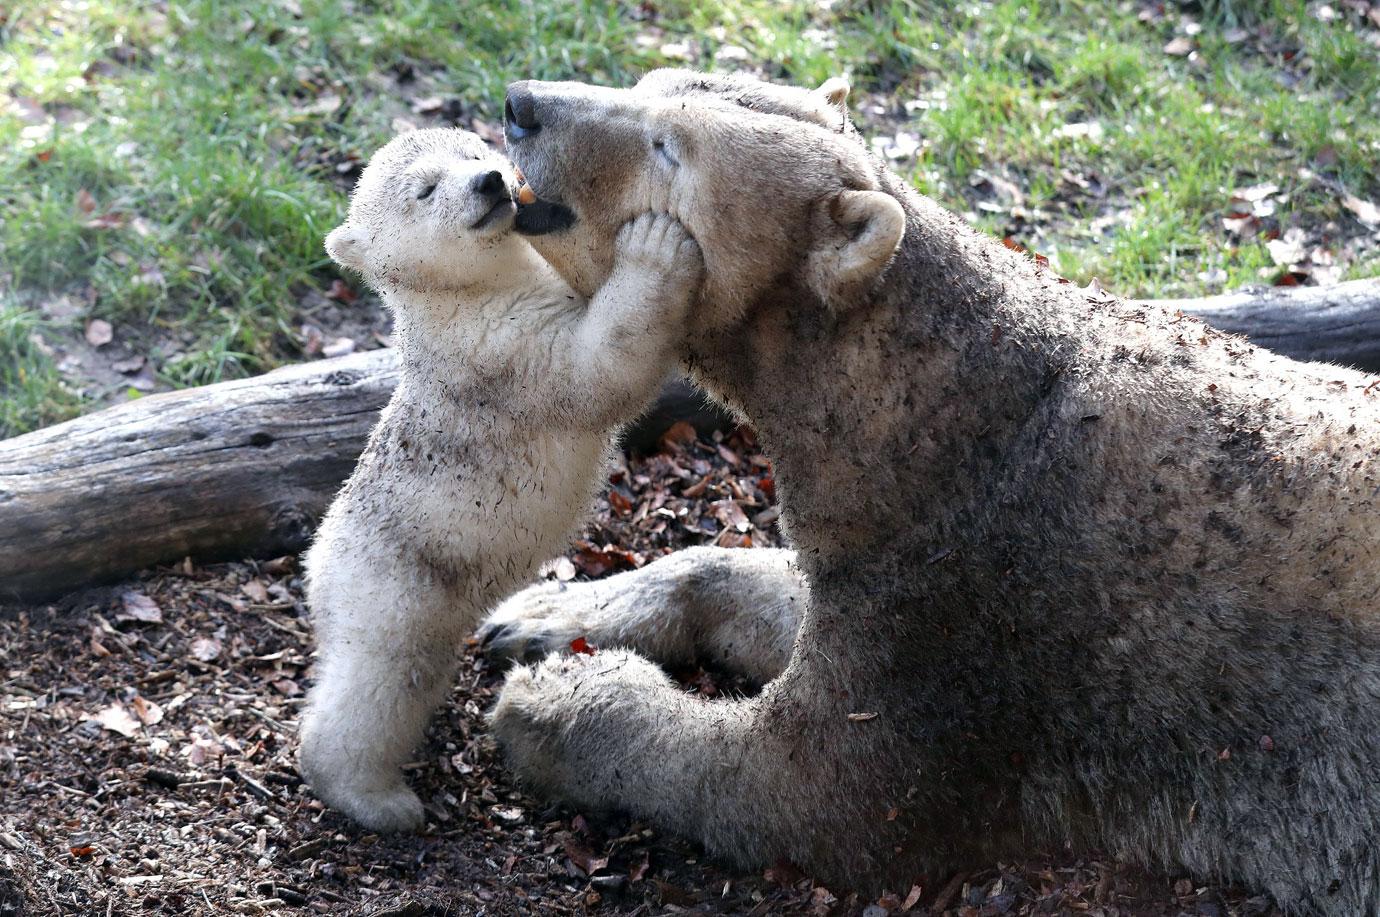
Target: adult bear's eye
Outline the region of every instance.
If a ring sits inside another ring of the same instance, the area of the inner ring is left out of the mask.
[[[678,166],[679,163],[675,156],[669,150],[664,140],[659,138],[652,141],[652,147],[655,152],[663,161],[672,166]]]
[[[437,183],[434,182],[427,185],[418,192],[416,199],[419,200],[425,200],[431,196],[437,187]]]

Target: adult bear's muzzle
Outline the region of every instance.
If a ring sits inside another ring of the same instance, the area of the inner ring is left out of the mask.
[[[568,229],[576,223],[576,216],[573,210],[561,203],[543,200],[539,198],[534,203],[519,206],[514,225],[515,229],[521,234],[530,236],[543,235]]]

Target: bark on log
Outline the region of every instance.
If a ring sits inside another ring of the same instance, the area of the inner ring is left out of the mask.
[[[368,432],[397,382],[396,353],[384,350],[289,367],[259,377],[148,397],[0,443],[0,601],[36,601],[190,555],[203,561],[299,551],[360,453]],[[1290,356],[1352,364],[1380,373],[1380,279],[1328,287],[1232,294],[1204,299],[1159,301]],[[648,420],[628,434],[634,445],[647,446],[674,419],[685,417],[705,430],[726,422],[722,414],[698,410],[701,403],[681,386],[667,391]]]

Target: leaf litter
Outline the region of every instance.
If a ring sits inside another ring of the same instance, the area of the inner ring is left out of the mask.
[[[464,647],[454,687],[406,772],[427,808],[428,826],[419,835],[381,837],[362,830],[314,800],[295,768],[295,730],[310,672],[312,648],[297,559],[288,558],[200,567],[189,561],[146,573],[116,589],[90,589],[49,606],[11,608],[0,619],[0,906],[23,899],[26,914],[289,914],[445,915],[466,913],[644,915],[674,913],[825,915],[949,914],[958,917],[1067,911],[1125,915],[1274,914],[1265,900],[1157,876],[1106,860],[1042,854],[958,876],[925,876],[873,899],[822,885],[787,863],[750,875],[717,863],[698,848],[624,816],[596,817],[525,795],[502,766],[483,720],[502,679],[470,646]],[[654,454],[622,457],[610,478],[629,506],[605,498],[576,543],[543,574],[561,580],[611,575],[691,544],[778,545],[773,469],[749,430],[698,438],[688,424],[671,428]],[[709,698],[745,690],[728,676],[698,668],[675,674],[687,690]],[[574,652],[598,652],[582,639]]]

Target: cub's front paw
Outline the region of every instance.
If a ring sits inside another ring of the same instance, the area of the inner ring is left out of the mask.
[[[421,801],[407,785],[400,772],[372,773],[345,750],[322,740],[309,729],[313,725],[309,720],[300,752],[300,768],[312,791],[326,805],[372,831],[383,833],[416,831],[424,825],[425,813]]]
[[[620,229],[616,241],[616,252],[619,260],[657,273],[670,283],[689,292],[700,283],[704,270],[702,254],[697,243],[674,217],[663,213],[645,213],[626,224]]]
[[[498,606],[475,633],[487,655],[492,659],[533,663],[551,653],[567,649],[572,641],[587,634],[587,629],[582,620],[565,610],[581,587],[557,583],[538,583],[519,592]]]
[[[347,815],[361,826],[378,833],[414,833],[423,827],[425,820],[424,807],[416,794],[404,784],[400,783],[394,787],[384,790],[365,791],[338,796],[334,793],[328,804]]]
[[[342,813],[363,827],[378,833],[415,832],[423,826],[425,819],[424,808],[418,796],[399,778],[395,784],[385,787],[368,787],[342,782],[332,782],[309,778],[309,783],[314,794],[331,808]]]

